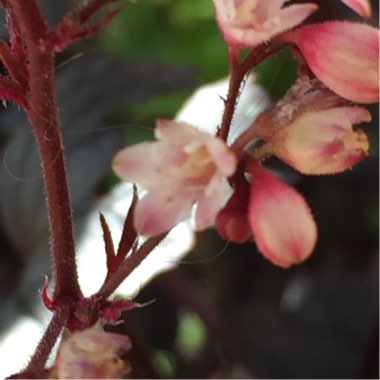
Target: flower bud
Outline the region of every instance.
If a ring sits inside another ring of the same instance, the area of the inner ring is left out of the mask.
[[[341,107],[324,110],[306,112],[286,127],[279,133],[274,133],[269,141],[274,155],[304,174],[317,175],[338,173],[347,170],[367,155],[369,146],[366,134],[360,130],[353,130],[353,124],[371,121],[371,115],[366,109],[358,107]]]
[[[226,240],[238,243],[242,243],[249,239],[252,234],[250,226],[247,219],[248,205],[250,190],[250,185],[243,176],[236,183],[234,191],[224,208],[219,212],[216,219],[215,226],[220,235]]]
[[[331,21],[318,24],[307,25],[296,30],[285,33],[279,39],[292,42],[297,45],[314,75],[328,87],[343,98],[360,103],[375,103],[379,101],[379,30],[366,24],[340,21]]]
[[[252,185],[248,211],[248,220],[251,227],[256,244],[260,252],[270,261],[274,264],[284,268],[287,268],[294,264],[301,263],[310,256],[314,248],[317,237],[317,228],[309,208],[304,198],[294,189],[281,181],[269,172],[261,168],[252,171],[253,177]]]

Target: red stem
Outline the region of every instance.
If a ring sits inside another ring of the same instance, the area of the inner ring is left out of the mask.
[[[218,128],[217,136],[226,142],[227,140],[232,120],[239,95],[241,89],[241,85],[244,78],[251,69],[270,56],[277,53],[285,47],[283,46],[269,50],[265,44],[256,47],[239,65],[238,51],[234,50],[229,50],[230,70],[229,88],[228,92],[221,124],[219,130]]]
[[[25,371],[37,371],[43,369],[49,357],[50,353],[56,342],[62,330],[62,328],[66,323],[69,317],[70,313],[70,307],[63,305],[61,309],[57,310],[54,314],[45,332],[43,337],[39,343]]]
[[[33,127],[34,134],[38,145],[41,161],[44,180],[49,222],[52,263],[55,286],[53,299],[57,306],[68,299],[75,302],[82,296],[77,277],[77,271],[75,259],[75,245],[73,233],[72,216],[63,148],[62,137],[60,132],[55,90],[54,52],[47,49],[42,49],[42,42],[46,38],[48,30],[40,10],[35,0],[13,0],[11,4],[14,13],[19,24],[21,33],[26,49],[30,78],[27,94],[28,107],[27,111],[28,117]]]
[[[223,140],[227,141],[228,136],[238,96],[242,81],[246,73],[241,70],[239,64],[239,60],[238,51],[229,49],[230,72],[229,87],[223,115],[221,124],[219,130],[218,128],[217,136]]]
[[[260,115],[253,123],[250,127],[243,132],[234,142],[231,146],[231,149],[236,152],[235,153],[239,155],[246,145],[250,142],[257,138],[257,126],[262,125],[262,121],[266,121]]]
[[[97,292],[96,296],[105,299],[109,297],[127,277],[131,274],[152,251],[167,235],[166,233],[148,239],[139,249],[131,253],[120,265],[118,269],[107,278],[101,289]]]

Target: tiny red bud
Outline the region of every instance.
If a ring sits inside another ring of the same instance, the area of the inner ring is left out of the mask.
[[[236,183],[234,191],[227,203],[217,216],[215,226],[220,235],[226,240],[238,243],[242,243],[249,239],[252,234],[250,226],[247,219],[249,195],[250,191],[250,184],[243,178]]]

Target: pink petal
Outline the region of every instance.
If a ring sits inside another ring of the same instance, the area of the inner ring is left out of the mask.
[[[154,191],[151,191],[141,200],[137,204],[135,211],[134,226],[135,224],[136,231],[146,236],[155,236],[168,231],[180,222],[186,219],[190,214],[193,203],[190,199],[186,199],[183,195],[174,192],[170,193],[158,190]]]
[[[276,35],[298,25],[319,7],[315,4],[311,3],[293,5],[280,9],[284,1],[282,0],[259,0],[256,6],[257,20],[253,16],[251,21],[247,13],[247,19],[240,20],[237,16],[235,9],[241,2],[226,1],[214,0],[218,25],[228,45],[235,48],[253,47],[268,41]]]
[[[203,230],[208,227],[214,224],[216,216],[222,205],[223,191],[223,183],[222,178],[213,178],[213,179],[206,189],[205,191],[205,195],[199,199],[197,203],[197,207],[195,217],[197,230]]]
[[[313,13],[318,9],[318,5],[313,3],[307,3],[303,4],[290,5],[282,9],[279,15],[281,21],[278,28],[274,29],[276,33],[274,34],[278,34],[294,27],[300,24]]]
[[[118,152],[114,158],[112,163],[112,167],[116,175],[122,179],[129,182],[144,184],[154,176],[157,169],[158,168],[151,164],[157,161],[155,155],[156,143],[150,142],[146,142],[128,147]]]
[[[286,0],[258,0],[256,6],[256,12],[259,20],[268,20],[272,15],[277,13],[280,11]]]
[[[294,189],[282,182],[269,172],[262,170],[253,172],[254,177],[252,185],[248,213],[248,219],[258,248],[268,260],[281,267],[286,268],[294,264],[300,263],[310,256],[315,246],[317,235],[317,229],[313,217],[307,204],[303,197]]]
[[[155,135],[158,140],[168,140],[172,143],[178,145],[184,145],[182,144],[188,142],[195,138],[199,138],[197,133],[198,131],[192,126],[187,123],[183,122],[177,122],[172,120],[164,119],[157,119],[156,122]]]
[[[379,101],[379,30],[371,26],[359,23],[339,21],[332,21],[319,24],[308,25],[283,35],[281,39],[292,41],[297,45],[315,76],[338,95],[355,102],[364,103],[374,103]]]
[[[372,12],[370,0],[342,0],[341,1],[361,16],[367,18],[371,17]]]
[[[229,149],[223,141],[217,138],[212,137],[212,138],[207,139],[206,144],[210,155],[213,161],[217,167],[221,175],[228,177],[232,175],[235,171],[237,166],[237,158],[235,154]]]
[[[184,122],[179,122],[163,119],[158,119],[156,122],[156,128],[155,132],[157,138],[173,145],[173,153],[176,148],[181,148],[181,152],[191,154],[199,148],[206,145],[212,159],[215,163],[222,174],[226,176],[232,175],[236,168],[237,160],[234,154],[226,145],[223,141],[207,133],[203,132]],[[165,160],[168,162],[181,161],[170,158]]]

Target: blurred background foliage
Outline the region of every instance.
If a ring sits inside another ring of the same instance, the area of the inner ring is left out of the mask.
[[[228,63],[226,46],[215,23],[213,5],[211,0],[198,0],[195,7],[194,0],[148,0],[128,3],[126,10],[117,17],[97,39],[96,47],[102,50],[128,58],[135,57],[158,60],[175,65],[190,65],[197,68],[198,74],[198,80],[200,84],[213,82],[228,76]],[[264,85],[274,98],[278,98],[285,93],[289,86],[296,79],[296,63],[289,49],[279,55],[269,59],[258,66],[255,71],[258,75],[258,82]],[[165,96],[158,96],[146,103],[136,105],[128,111],[135,116],[137,121],[148,122],[160,115],[167,117],[173,117],[190,93],[188,90],[183,93]]]
[[[227,75],[228,69],[226,58],[226,48],[221,38],[213,18],[213,6],[211,1],[199,0],[194,7],[194,0],[148,0],[128,3],[125,11],[120,14],[96,40],[96,48],[128,58],[141,58],[153,60],[158,60],[175,65],[192,66],[196,68],[198,75],[198,84],[215,81]],[[190,95],[191,89],[178,94],[165,96],[158,96],[143,104],[137,104],[129,110],[128,116],[133,115],[137,122],[153,125],[156,117],[173,117],[184,101]]]

